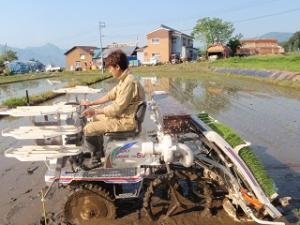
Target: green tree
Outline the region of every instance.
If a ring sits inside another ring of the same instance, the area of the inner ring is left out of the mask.
[[[193,37],[200,39],[205,43],[206,47],[214,43],[219,43],[226,44],[232,36],[232,35],[234,31],[234,27],[232,23],[224,21],[219,18],[215,18],[205,17],[203,18],[198,20],[197,23],[193,29],[192,34]]]
[[[3,56],[6,62],[7,61],[11,61],[19,59],[18,58],[16,52],[12,51],[13,50],[10,50],[6,51],[6,52]]]
[[[4,53],[5,54],[0,55],[0,74],[1,74],[5,71],[5,67],[4,63],[7,61],[10,61],[8,62],[18,59],[16,52],[12,51],[13,50],[9,50]]]
[[[4,64],[5,60],[4,60],[3,56],[0,55],[0,74],[2,74],[3,73],[5,68]]]
[[[296,51],[300,51],[300,31],[299,31],[295,33],[294,33],[292,37],[286,42],[283,45],[283,47],[286,49],[284,50],[289,52]]]
[[[240,34],[238,35],[237,35],[234,37],[230,38],[227,44],[227,45],[232,51],[232,55],[235,56],[238,48],[241,47],[241,43],[240,41],[242,37],[242,35]]]

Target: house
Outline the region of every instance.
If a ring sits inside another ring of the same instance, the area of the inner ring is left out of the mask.
[[[163,63],[168,63],[174,57],[178,57],[184,60],[192,60],[196,59],[197,55],[197,50],[193,46],[193,37],[190,36],[167,26],[161,24],[161,26],[147,34],[147,46],[144,50],[144,62],[150,62],[154,58]]]
[[[231,51],[229,47],[225,45],[217,43],[215,44],[210,45],[207,49],[207,56],[208,58],[212,56],[217,56],[217,58],[226,58],[230,56],[230,51]]]
[[[98,48],[94,50],[93,59],[92,57],[93,63],[92,69],[94,69],[92,70],[99,69],[99,71],[102,67],[102,59],[101,61],[102,52],[104,52],[106,48],[102,48],[102,50],[99,48]]]
[[[147,46],[143,46],[145,47],[138,48],[137,51],[137,57],[138,63],[139,65],[143,63],[141,62],[144,62],[144,51]]]
[[[116,50],[120,50],[124,52],[127,55],[130,67],[131,66],[136,66],[138,65],[137,56],[137,52],[138,48],[136,45],[122,44],[112,43],[103,49],[103,59],[105,60],[106,57],[112,52]],[[102,57],[101,50],[100,53],[98,55],[94,55],[93,60],[94,64],[101,68],[101,55]]]
[[[237,50],[237,54],[241,56],[254,55],[263,55],[278,54],[282,54],[284,53],[284,49],[280,46],[279,47],[278,43],[276,39],[249,39],[245,40],[241,40],[241,47]]]
[[[74,46],[66,52],[65,51],[66,63],[66,70],[73,71],[81,70],[84,71],[91,70],[93,66],[93,61],[94,51],[99,48],[91,46]]]

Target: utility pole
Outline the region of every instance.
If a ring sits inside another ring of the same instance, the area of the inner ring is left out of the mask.
[[[105,29],[105,22],[101,21],[99,21],[99,28],[100,38],[100,42],[101,58],[101,62],[102,66],[101,69],[103,75],[104,72],[104,67],[103,52],[102,37],[103,37],[102,30],[104,27]]]

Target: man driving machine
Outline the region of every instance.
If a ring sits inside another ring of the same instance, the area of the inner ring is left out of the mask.
[[[94,101],[85,101],[81,102],[81,105],[89,107],[82,112],[81,116],[92,117],[92,122],[87,123],[83,130],[84,134],[84,144],[92,153],[93,157],[93,161],[98,161],[99,163],[101,157],[104,157],[103,142],[103,134],[108,132],[129,131],[133,130],[137,127],[135,117],[138,107],[145,99],[145,93],[143,88],[139,81],[131,74],[128,68],[128,60],[126,54],[120,50],[112,51],[105,60],[105,65],[109,72],[113,77],[119,81],[117,85],[104,96]],[[100,105],[111,101],[111,104],[103,108],[94,108],[88,106]]]

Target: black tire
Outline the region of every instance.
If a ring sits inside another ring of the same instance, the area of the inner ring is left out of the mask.
[[[167,175],[162,175],[151,182],[146,192],[144,197],[143,206],[146,211],[148,216],[154,221],[159,219],[162,215],[166,215],[171,205],[170,201],[171,201],[170,191],[169,178]],[[156,203],[158,204],[156,210],[155,207],[155,197],[161,199],[161,203]]]
[[[102,223],[108,219],[114,219],[116,216],[116,208],[114,204],[114,200],[107,191],[103,188],[98,186],[92,185],[84,185],[79,188],[75,189],[68,198],[64,206],[63,211],[63,222],[67,224],[74,225],[97,225]]]
[[[178,176],[178,174],[174,175],[172,172],[171,174],[162,175],[151,182],[145,194],[144,201],[144,208],[146,211],[148,216],[154,221],[159,219],[163,216],[170,216],[181,213],[187,210],[209,211],[212,201],[211,194],[211,190],[209,186],[206,181],[199,178],[195,180],[193,180],[186,176]]]

